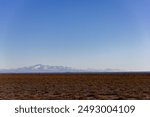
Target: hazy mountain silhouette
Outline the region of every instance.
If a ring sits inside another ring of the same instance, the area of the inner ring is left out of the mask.
[[[17,68],[11,69],[2,69],[1,68],[0,73],[61,73],[76,72],[109,72],[120,71],[116,69],[106,69],[102,70],[96,69],[89,69],[91,68],[85,69],[77,69],[69,67],[61,66],[52,66],[48,65],[36,64],[36,65],[24,67]]]

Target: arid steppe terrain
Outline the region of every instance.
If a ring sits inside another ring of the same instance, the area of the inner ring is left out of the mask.
[[[150,74],[143,73],[139,74],[133,73],[132,74],[128,73],[116,73],[110,74],[112,73],[108,74],[0,74],[0,99],[34,99],[38,99],[42,100],[46,99],[54,99],[52,100],[61,99],[85,99],[83,100],[92,99],[105,99],[109,100],[114,99],[120,100],[125,99],[150,99]]]

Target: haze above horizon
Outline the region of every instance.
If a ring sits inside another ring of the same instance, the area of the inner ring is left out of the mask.
[[[48,65],[61,66],[67,66],[75,68],[82,68],[107,69],[134,70],[149,71],[150,69],[150,7],[150,0],[111,0],[113,1],[107,0],[48,0],[1,0],[0,3],[0,68],[8,68],[24,66],[28,66],[39,63]]]

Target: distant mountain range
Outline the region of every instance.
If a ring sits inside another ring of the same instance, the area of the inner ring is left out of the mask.
[[[68,73],[83,72],[111,72],[120,71],[117,69],[106,69],[102,70],[94,69],[77,69],[69,67],[61,66],[52,66],[48,65],[36,64],[38,65],[28,66],[30,67],[25,67],[10,69],[0,69],[0,73]]]

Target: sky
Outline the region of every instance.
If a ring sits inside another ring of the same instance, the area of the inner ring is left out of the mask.
[[[105,69],[109,68],[113,69],[128,70],[142,70],[150,71],[150,1],[148,0],[12,0],[0,0],[0,68],[15,68],[23,66],[28,66],[36,64],[55,65],[72,67],[77,68],[84,68]]]

